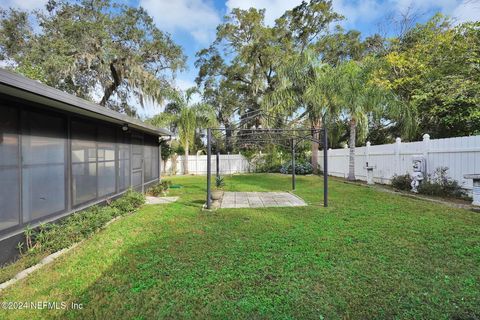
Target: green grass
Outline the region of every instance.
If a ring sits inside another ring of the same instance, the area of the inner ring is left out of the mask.
[[[52,264],[45,267],[0,294],[2,301],[27,301],[74,302],[83,304],[83,310],[46,310],[0,311],[0,318],[36,319],[41,318],[108,319],[196,318],[247,319],[258,318],[281,319],[305,318],[398,319],[477,319],[480,315],[480,216],[472,212],[448,207],[421,200],[415,200],[332,180],[330,208],[321,207],[322,186],[320,177],[298,177],[297,194],[309,203],[309,207],[291,208],[224,209],[213,212],[203,212],[205,177],[177,177],[173,182],[185,186],[170,193],[181,195],[179,202],[167,205],[148,206],[115,222]],[[289,190],[289,176],[264,174],[226,178],[227,189],[241,191]]]

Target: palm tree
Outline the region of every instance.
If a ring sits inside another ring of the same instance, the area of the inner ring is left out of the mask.
[[[189,174],[188,166],[189,148],[194,143],[196,134],[198,134],[200,130],[216,124],[216,116],[214,110],[209,104],[203,103],[191,103],[193,94],[197,92],[196,88],[192,88],[183,93],[178,94],[174,100],[166,105],[164,112],[153,117],[150,121],[153,125],[160,126],[169,126],[173,132],[177,135],[180,143],[183,147],[185,151],[184,162],[184,174]]]
[[[375,60],[366,58],[362,63],[354,61],[349,61],[342,64],[338,67],[340,89],[338,93],[343,113],[348,118],[350,132],[349,139],[349,169],[348,180],[355,180],[355,150],[357,135],[357,130],[359,126],[365,134],[368,129],[368,116],[373,113],[377,114],[389,114],[395,117],[405,112],[405,119],[408,123],[408,109],[405,104],[401,103],[398,97],[389,90],[375,83],[370,79],[371,73],[374,68]]]
[[[314,133],[315,140],[319,139],[318,129],[322,127],[322,119],[327,115],[332,115],[336,113],[336,106],[337,76],[335,68],[321,62],[313,50],[306,50],[297,55],[291,57],[291,59],[280,67],[277,73],[279,84],[278,89],[266,96],[263,103],[268,112],[281,113],[293,116],[299,112],[297,119],[307,118]],[[318,152],[319,146],[316,141],[312,141],[312,165],[314,173],[318,173]]]

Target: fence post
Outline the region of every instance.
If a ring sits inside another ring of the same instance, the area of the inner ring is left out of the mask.
[[[230,175],[232,174],[231,165],[231,161],[230,152],[227,152],[227,157],[228,167],[228,171]]]
[[[347,178],[349,170],[349,151],[348,153],[349,148],[348,143],[345,143],[344,148],[346,152],[345,155],[345,162],[346,164],[344,172],[344,178]]]
[[[365,153],[365,162],[366,162],[364,166],[365,168],[366,174],[366,178],[368,184],[369,179],[368,181],[369,173],[367,167],[372,166],[370,162],[370,150],[371,142],[369,141],[366,142]],[[372,170],[372,174],[373,176],[373,172]],[[372,176],[372,180],[373,182],[373,178]]]
[[[401,151],[401,138],[399,137],[397,137],[395,141],[395,162],[396,162],[393,174],[392,176],[396,174],[402,174],[400,171],[400,165],[401,161],[400,157]]]
[[[207,209],[211,209],[211,130],[209,127],[207,130],[207,192],[206,207]]]
[[[291,139],[291,159],[292,177],[292,190],[295,190],[296,186],[296,182],[295,167],[295,140],[293,139]],[[287,172],[288,174],[288,169]]]
[[[327,151],[327,159],[328,163],[332,163],[330,158],[333,156],[331,156],[332,148],[329,148]]]
[[[328,207],[328,172],[329,174],[328,167],[328,157],[329,153],[327,147],[328,149],[328,137],[327,128],[328,127],[324,126],[322,132],[323,130],[323,141],[324,165],[324,169],[323,173],[324,183],[323,188],[324,186],[324,207]],[[325,117],[322,122],[325,123]]]
[[[367,166],[371,165],[369,164],[370,160],[370,150],[371,142],[369,141],[367,141],[366,146],[366,160]]]
[[[239,151],[238,155],[240,160],[239,159],[240,165],[240,173],[244,173],[246,169],[244,168],[246,168],[243,157],[240,151]]]
[[[428,155],[430,147],[430,135],[428,134],[424,134],[423,137],[424,150],[423,155],[425,159],[425,171],[428,175]]]

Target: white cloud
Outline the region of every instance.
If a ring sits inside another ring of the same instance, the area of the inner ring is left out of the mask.
[[[221,20],[218,13],[215,9],[212,3],[207,0],[140,0],[140,5],[145,8],[154,19],[159,28],[171,32],[178,31],[185,31],[191,34],[197,42],[204,44],[210,42],[213,38],[215,33],[215,29]]]
[[[367,0],[355,2],[343,0],[334,0],[332,4],[334,11],[338,13],[343,15],[345,19],[342,23],[343,26],[348,27],[353,27],[356,23],[364,21],[371,21],[375,20],[385,13],[385,3],[383,6],[378,2],[374,0]]]
[[[184,91],[192,87],[196,87],[196,83],[195,82],[188,79],[177,79],[175,80],[175,84],[174,86],[178,89]]]
[[[421,14],[426,12],[429,10],[437,10],[457,20],[457,22],[476,21],[480,20],[480,0],[424,0],[420,1],[410,0],[388,0],[398,11],[403,12],[410,8],[412,10],[416,11]]]
[[[454,9],[452,14],[450,15],[453,17],[460,23],[464,22],[473,21],[479,21],[480,19],[480,1],[469,0],[466,0],[460,4]]]
[[[143,107],[137,102],[132,99],[131,103],[135,106],[138,113],[142,118],[148,118],[153,116],[163,111],[168,101],[164,101],[161,105],[155,102],[147,101],[146,102]],[[192,87],[196,86],[195,82],[184,77],[189,77],[189,74],[183,74],[183,78],[176,78],[172,86],[179,90],[184,91]],[[191,99],[191,103],[196,103],[201,102],[201,96],[198,94],[194,94]]]
[[[188,89],[193,87],[197,87],[195,82],[185,78],[179,78],[175,80],[175,84],[174,86],[178,89],[184,92]],[[191,96],[191,103],[197,103],[201,102],[201,95],[197,93],[196,93]],[[183,76],[189,76],[187,74]]]
[[[358,23],[375,21],[389,13],[398,13],[407,11],[409,9],[420,14],[422,14],[430,10],[438,10],[443,13],[456,18],[461,22],[466,21],[478,20],[480,16],[480,0],[448,0],[388,0],[384,1],[374,0],[332,0],[333,10],[343,15],[346,19],[341,24],[346,27],[354,27]],[[265,20],[268,25],[273,25],[275,20],[279,17],[286,11],[300,4],[301,0],[226,0],[227,13],[236,8],[247,9],[251,7],[259,9],[266,9]]]
[[[5,8],[9,8],[11,7],[26,10],[39,9],[44,7],[47,1],[45,0],[0,0],[0,7]]]
[[[393,4],[396,9],[402,12],[410,8],[410,9],[420,11],[420,12],[425,11],[432,9],[437,9],[444,13],[449,13],[462,1],[456,0],[424,0],[420,1],[412,0],[390,0],[389,2]]]
[[[259,9],[266,9],[265,16],[265,20],[268,25],[273,25],[276,19],[280,17],[285,11],[293,8],[301,3],[301,0],[227,0],[226,2],[227,12],[230,12],[233,8],[248,9],[252,7]]]
[[[346,26],[349,25],[353,25],[360,21],[374,20],[384,13],[384,9],[378,1],[374,0],[353,1],[343,0],[334,0],[332,3],[333,10],[345,16],[345,20],[342,24]],[[302,0],[227,0],[226,2],[227,12],[229,12],[234,8],[248,9],[248,8],[253,7],[259,9],[266,9],[265,16],[265,22],[269,25],[273,25],[276,19],[283,15],[285,11],[289,10],[300,4]]]

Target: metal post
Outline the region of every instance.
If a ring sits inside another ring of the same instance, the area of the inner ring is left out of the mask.
[[[324,207],[328,207],[328,143],[327,130],[325,121],[323,121],[324,128],[323,129],[323,150],[324,162],[323,166],[324,183]]]
[[[216,160],[216,175],[218,178],[219,174],[219,152],[218,147],[217,145]]]
[[[209,127],[207,130],[207,199],[206,203],[207,205],[207,209],[211,209],[211,130]]]
[[[296,181],[295,164],[295,140],[293,139],[291,139],[291,154],[292,158],[291,162],[292,172],[292,190],[295,190],[296,186]]]

